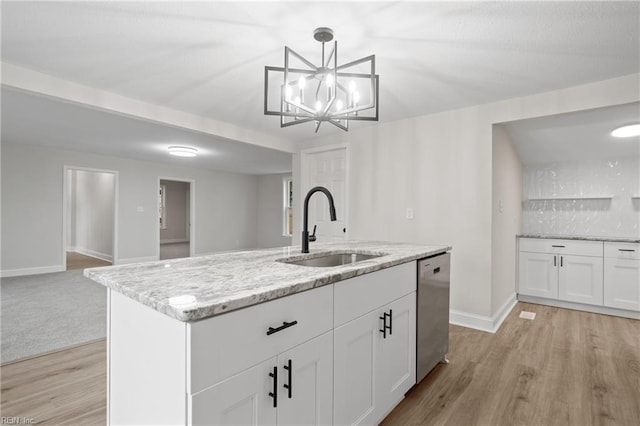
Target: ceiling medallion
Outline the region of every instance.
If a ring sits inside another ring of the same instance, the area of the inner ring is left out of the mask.
[[[337,41],[333,41],[333,48],[329,54],[325,57],[325,44],[333,40],[333,30],[322,27],[314,30],[314,39],[322,43],[320,67],[315,65],[285,45],[284,67],[265,66],[264,114],[281,116],[281,128],[314,121],[316,134],[322,122],[328,122],[348,132],[349,120],[378,121],[378,77],[375,73],[375,54],[341,65],[337,63]]]

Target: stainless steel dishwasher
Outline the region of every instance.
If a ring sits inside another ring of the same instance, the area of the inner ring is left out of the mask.
[[[420,382],[439,362],[448,362],[446,355],[448,351],[449,329],[450,272],[450,254],[449,252],[418,260],[417,311],[417,322],[416,331],[417,335],[416,348],[417,352],[416,363],[416,383]]]

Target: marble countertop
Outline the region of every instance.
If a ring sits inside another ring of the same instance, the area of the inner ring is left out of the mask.
[[[634,237],[616,237],[594,236],[561,235],[541,234],[520,234],[516,236],[519,238],[530,238],[553,239],[578,240],[591,241],[621,242],[636,243],[640,243],[640,237],[632,238]]]
[[[311,243],[309,254],[301,255],[299,246],[270,249],[224,253],[188,258],[86,269],[83,275],[128,297],[180,321],[195,321],[343,280],[450,250],[450,246],[436,245],[432,246],[384,242],[349,241],[330,243]],[[333,267],[315,267],[301,266],[278,262],[279,259],[294,257],[298,259],[316,256],[320,253],[337,251],[384,254],[380,257],[351,264]]]

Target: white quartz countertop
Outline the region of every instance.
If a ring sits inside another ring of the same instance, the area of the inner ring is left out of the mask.
[[[343,280],[451,250],[451,246],[437,245],[418,245],[401,243],[381,242],[350,241],[323,244],[311,243],[309,255],[300,254],[300,246],[216,254],[197,257],[86,269],[83,275],[128,297],[180,321],[195,321]],[[279,262],[278,259],[294,257],[298,258],[313,257],[322,252],[331,252],[348,251],[354,253],[375,253],[383,256],[351,264],[333,267],[318,267],[300,266]]]
[[[519,238],[530,238],[553,239],[577,240],[590,241],[620,242],[640,243],[640,237],[617,237],[595,236],[564,235],[540,234],[521,234],[516,236]]]

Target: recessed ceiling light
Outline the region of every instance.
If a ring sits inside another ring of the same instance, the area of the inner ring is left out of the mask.
[[[198,151],[196,148],[183,146],[172,146],[168,147],[169,154],[176,156],[185,157],[194,157],[197,155]]]
[[[635,124],[631,125],[626,125],[615,129],[611,132],[612,136],[621,138],[625,137],[629,137],[640,136],[640,124]]]

